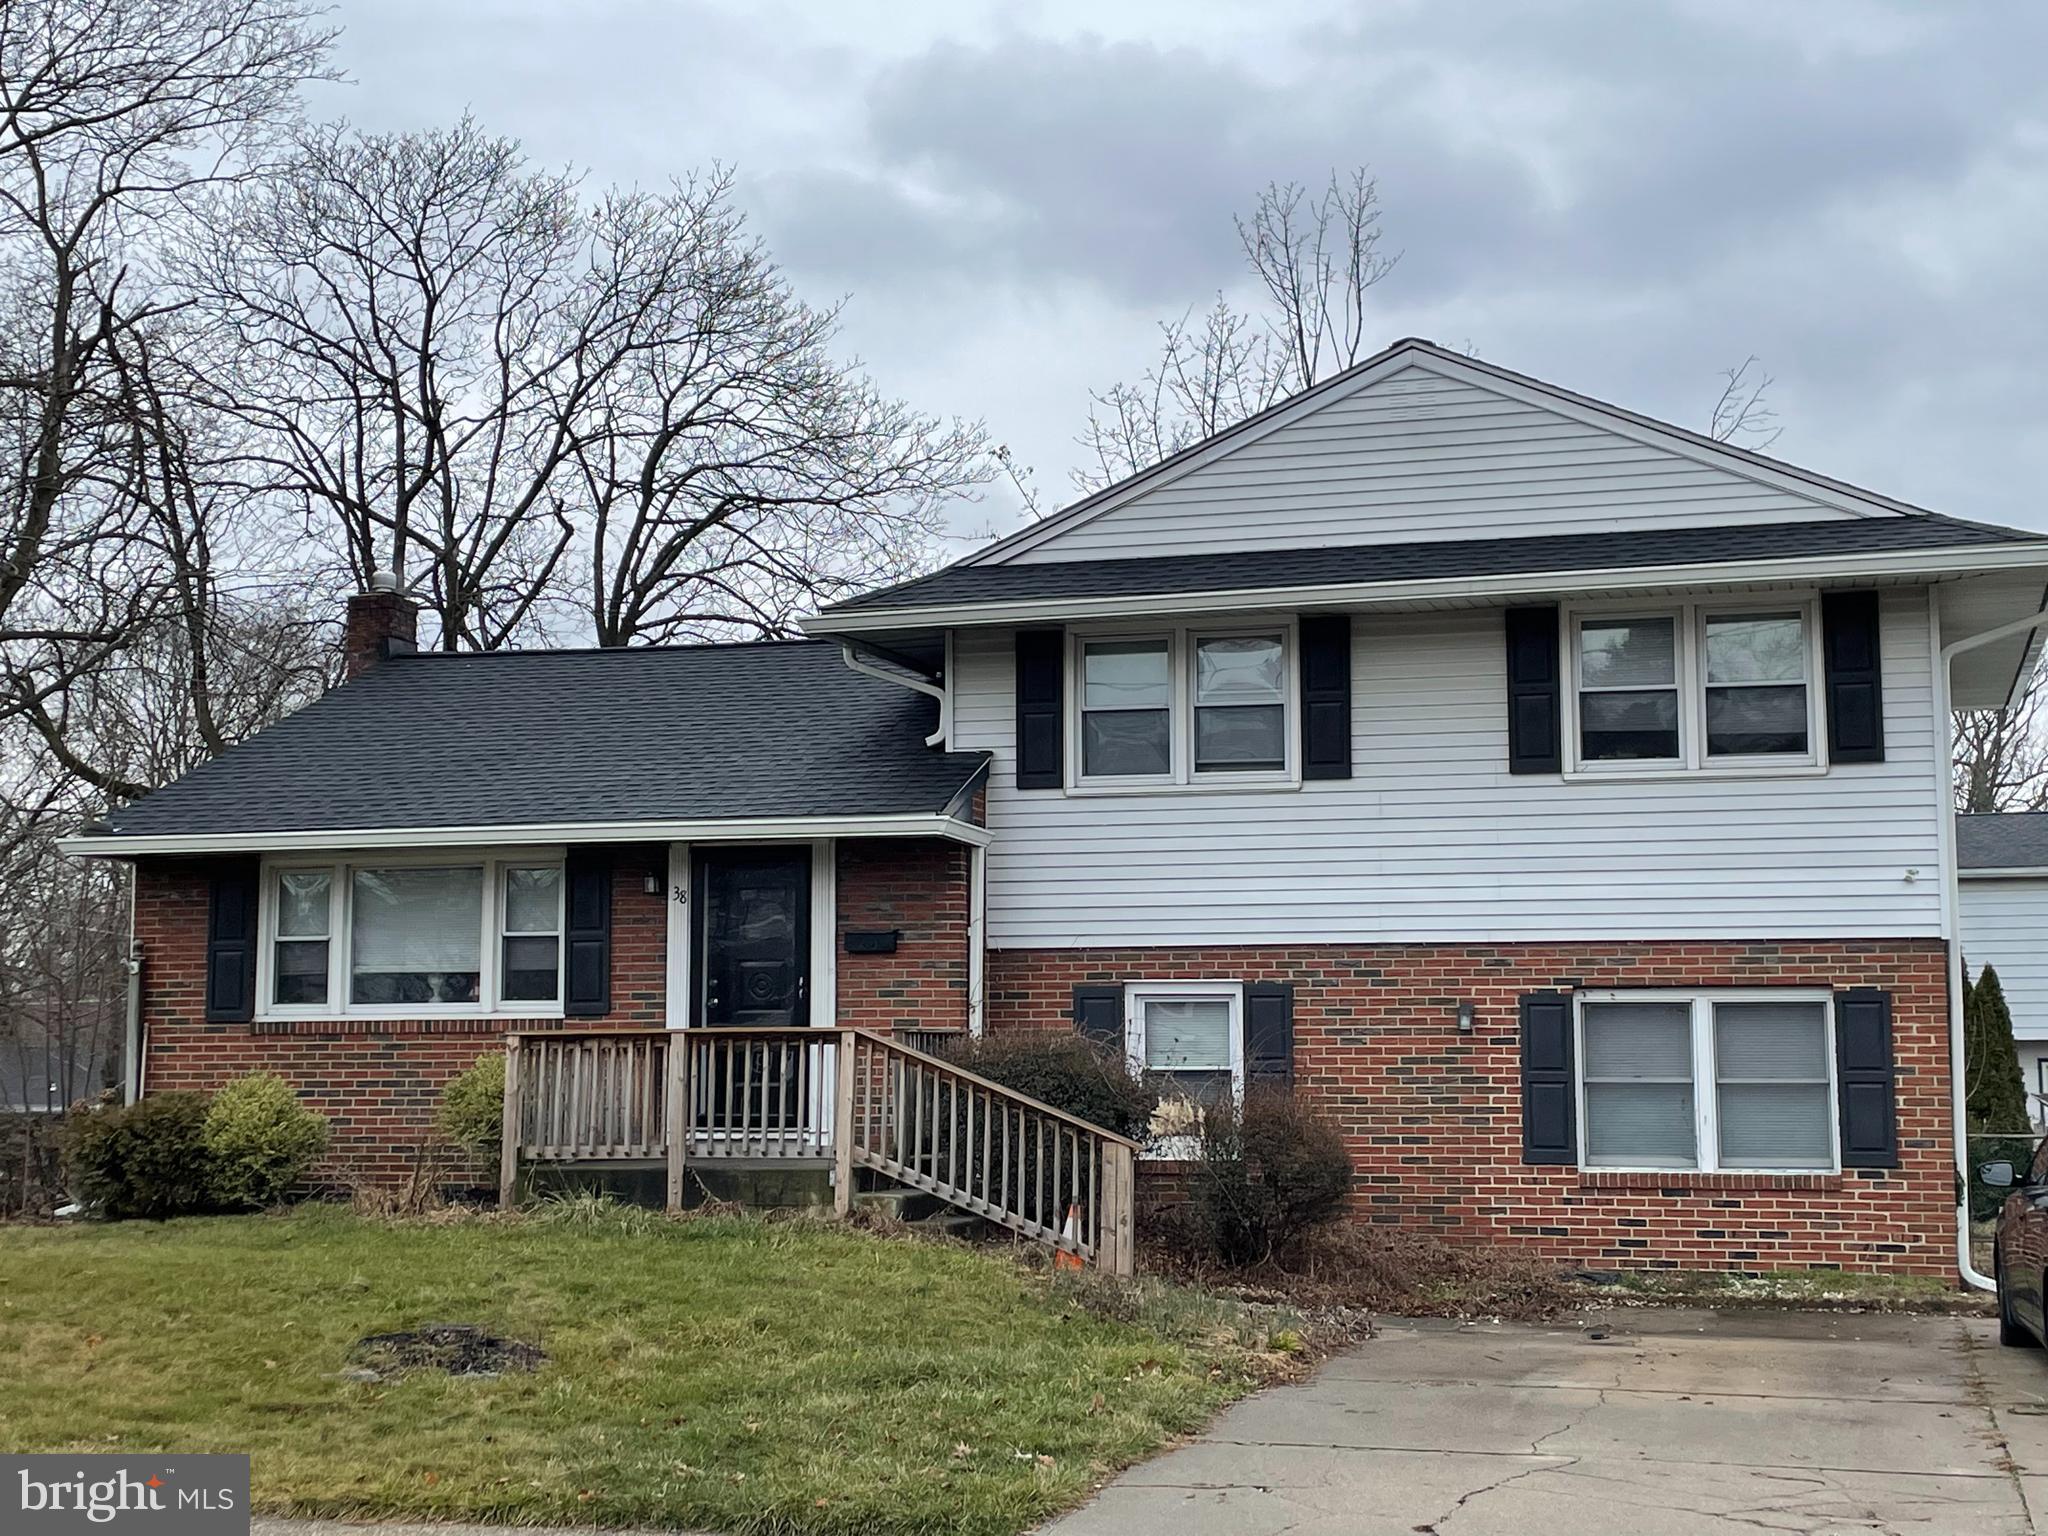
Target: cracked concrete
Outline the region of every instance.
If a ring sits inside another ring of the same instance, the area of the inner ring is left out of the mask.
[[[1503,1536],[1567,1529],[1575,1536],[1678,1536],[1743,1529],[1807,1536],[1913,1532],[1918,1536],[2048,1536],[2048,1458],[2048,1356],[1999,1347],[1986,1319],[1648,1310],[1599,1315],[1556,1327],[1392,1321],[1378,1339],[1332,1362],[1310,1383],[1260,1394],[1233,1407],[1200,1438],[1123,1474],[1086,1507],[1046,1527],[1046,1536]]]

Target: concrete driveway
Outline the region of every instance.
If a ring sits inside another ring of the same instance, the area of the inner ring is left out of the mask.
[[[1128,1471],[1087,1506],[1047,1528],[1058,1536],[1279,1536],[1431,1536],[1682,1536],[1740,1528],[1792,1533],[1913,1532],[1929,1536],[2032,1536],[2048,1532],[2048,1357],[2000,1347],[1987,1319],[1632,1310],[1560,1327],[1392,1322],[1378,1339],[1330,1363],[1311,1384],[1267,1392],[1235,1406],[1198,1440]]]

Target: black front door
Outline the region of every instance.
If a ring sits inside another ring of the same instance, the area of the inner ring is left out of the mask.
[[[791,1027],[808,1023],[808,970],[811,855],[808,848],[748,848],[730,850],[700,849],[695,852],[698,1007],[694,1022],[707,1026]]]

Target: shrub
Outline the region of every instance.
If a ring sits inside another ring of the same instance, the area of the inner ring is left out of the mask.
[[[1147,1135],[1158,1097],[1153,1088],[1131,1071],[1123,1059],[1074,1034],[1049,1032],[1042,1034],[1019,1033],[965,1041],[949,1057],[966,1069],[1117,1134],[1140,1140]]]
[[[1282,1088],[1254,1087],[1239,1106],[1227,1100],[1205,1110],[1201,1148],[1196,1164],[1193,1195],[1199,1220],[1215,1256],[1227,1264],[1263,1263],[1336,1215],[1352,1182],[1353,1170],[1340,1130],[1311,1104]]]
[[[1158,1097],[1151,1086],[1130,1070],[1123,1058],[1071,1033],[1009,1035],[960,1043],[951,1056],[962,1067],[1106,1130],[1137,1140],[1145,1138]],[[1088,1200],[1090,1169],[1075,1157],[1072,1137],[1047,1137],[1019,1130],[1009,1147],[999,1142],[987,1149],[988,1168],[982,1169],[984,1138],[972,1135],[957,1150],[959,1166],[968,1182],[1005,1180],[1021,1210],[1035,1219],[1059,1227],[1068,1208]],[[926,1132],[921,1150],[941,1168],[955,1167],[951,1116],[939,1115]]]
[[[62,1135],[67,1181],[75,1197],[105,1219],[161,1218],[207,1209],[211,1198],[211,1162],[203,1140],[210,1101],[198,1093],[166,1093],[145,1098],[128,1107],[114,1106],[79,1112],[68,1117]]]
[[[274,1204],[303,1179],[326,1148],[329,1134],[326,1119],[300,1103],[290,1084],[274,1074],[257,1073],[232,1080],[217,1092],[205,1117],[203,1143],[209,1160],[212,1192],[217,1203],[226,1208],[258,1208]]]
[[[496,1157],[501,1143],[506,1062],[504,1053],[493,1051],[478,1059],[471,1067],[450,1081],[444,1091],[437,1113],[438,1127],[452,1144],[474,1155]]]

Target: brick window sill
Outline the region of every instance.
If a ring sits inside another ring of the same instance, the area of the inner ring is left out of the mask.
[[[1846,1181],[1840,1173],[1785,1174],[1728,1172],[1712,1173],[1688,1172],[1608,1172],[1581,1170],[1579,1182],[1580,1189],[1681,1190],[1720,1190],[1724,1191],[1769,1190],[1836,1191],[1843,1189]]]

